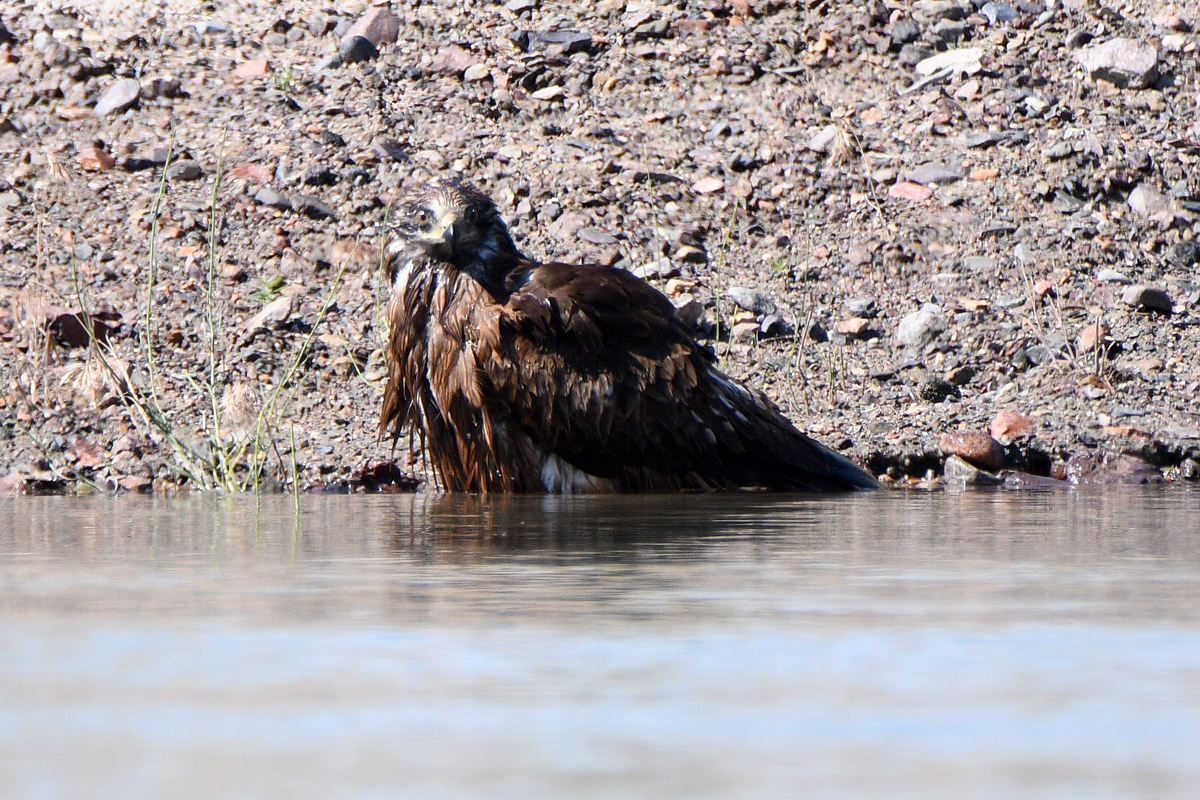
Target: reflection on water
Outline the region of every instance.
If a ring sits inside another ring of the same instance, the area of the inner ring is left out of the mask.
[[[289,498],[20,498],[0,505],[0,797],[868,797],[1191,797],[1200,781],[1200,493],[1193,490],[1106,490],[1102,492],[875,494],[840,497],[745,495],[591,498],[303,497],[298,515]]]

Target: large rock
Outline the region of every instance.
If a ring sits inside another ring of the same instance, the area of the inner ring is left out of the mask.
[[[1155,46],[1133,39],[1115,38],[1105,42],[1083,48],[1076,54],[1076,58],[1093,80],[1104,80],[1122,88],[1142,89],[1149,86],[1158,79],[1157,52]]]

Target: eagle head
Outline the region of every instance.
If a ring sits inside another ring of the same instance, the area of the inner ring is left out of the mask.
[[[489,197],[470,184],[456,179],[442,179],[434,182],[400,204],[391,221],[390,239],[386,247],[389,271],[393,278],[401,267],[423,257],[436,266],[453,268],[470,276],[494,293],[498,293],[506,275],[515,267],[521,258],[495,205]]]

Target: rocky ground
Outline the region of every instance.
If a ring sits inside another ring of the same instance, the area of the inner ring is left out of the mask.
[[[533,257],[599,261],[636,271],[665,290],[735,376],[766,391],[801,426],[903,486],[1007,479],[1008,484],[1196,480],[1200,458],[1200,234],[1199,11],[1146,0],[771,2],[767,0],[644,0],[379,3],[16,0],[0,9],[0,472],[4,491],[169,490],[187,486],[406,489],[420,466],[375,434],[383,370],[379,248],[391,199],[432,176],[459,173],[494,195],[522,248]]]

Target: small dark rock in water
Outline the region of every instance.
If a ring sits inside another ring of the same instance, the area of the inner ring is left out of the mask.
[[[1176,266],[1185,268],[1193,266],[1200,262],[1200,244],[1193,240],[1184,240],[1178,242],[1169,249],[1167,256],[1168,261]]]
[[[921,398],[931,403],[940,403],[951,397],[960,398],[961,394],[958,387],[942,378],[935,376],[929,376],[918,386],[918,393]]]
[[[369,39],[360,35],[354,35],[347,38],[342,44],[338,51],[341,62],[347,64],[371,60],[379,57],[379,50]]]
[[[956,455],[950,455],[946,460],[943,473],[946,480],[963,485],[999,485],[1004,481],[994,474],[979,469]]]

